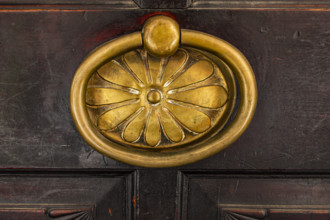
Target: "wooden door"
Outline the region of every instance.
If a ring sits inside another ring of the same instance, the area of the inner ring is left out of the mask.
[[[160,1],[138,0],[134,1],[94,0],[0,0],[0,187],[0,219],[231,219],[282,219],[287,220],[330,219],[330,101],[330,4],[327,0],[313,1],[240,1],[194,0]],[[182,28],[192,29],[208,33],[228,41],[242,51],[252,65],[258,85],[258,105],[252,123],[240,139],[223,151],[211,157],[190,165],[175,168],[155,169],[130,166],[104,156],[92,149],[82,138],[76,129],[70,113],[69,98],[71,81],[76,69],[89,52],[102,43],[120,36],[140,30],[143,23],[149,16],[160,13],[174,16]]]

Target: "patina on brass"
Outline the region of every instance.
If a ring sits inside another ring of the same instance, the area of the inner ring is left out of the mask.
[[[165,16],[154,16],[147,20],[147,21],[144,25],[142,32],[143,38],[143,44],[146,51],[154,56],[159,57],[166,57],[170,55],[174,54],[179,47],[180,41],[180,30],[179,26],[176,21],[175,21],[169,17]]]
[[[213,57],[213,61],[201,52],[191,48],[181,48],[171,56],[159,58],[151,56],[143,49],[131,51],[113,59],[100,67],[91,77],[87,85],[86,98],[87,109],[92,122],[104,136],[121,143],[137,147],[172,147],[187,144],[204,136],[212,129],[219,130],[225,125],[233,109],[236,96],[235,82],[231,71],[227,65],[220,60]],[[126,77],[131,80],[123,81],[121,77]]]
[[[212,155],[228,146],[238,138],[247,127],[253,115],[256,106],[257,96],[256,84],[253,72],[245,57],[235,48],[226,42],[206,34],[189,30],[181,30],[174,20],[165,16],[156,16],[149,19],[145,24],[142,34],[138,32],[124,36],[104,44],[89,55],[78,69],[73,80],[71,90],[71,108],[73,117],[79,131],[87,142],[98,151],[115,159],[134,165],[150,167],[166,167],[182,165],[196,161]],[[241,98],[235,118],[224,128],[232,113],[236,102],[236,93],[235,76],[239,85]]]

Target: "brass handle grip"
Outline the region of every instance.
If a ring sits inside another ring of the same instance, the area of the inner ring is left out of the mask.
[[[191,30],[180,30],[179,25],[171,18],[164,16],[153,16],[145,23],[142,31],[126,35],[106,43],[95,50],[85,59],[77,70],[72,82],[70,100],[73,119],[80,133],[93,148],[107,156],[129,164],[148,167],[168,167],[188,164],[215,154],[231,144],[244,132],[251,120],[255,110],[257,101],[257,92],[256,83],[252,69],[246,59],[235,47],[220,39],[207,34]],[[235,118],[228,122],[236,103],[236,92],[235,77],[238,83],[241,98]]]

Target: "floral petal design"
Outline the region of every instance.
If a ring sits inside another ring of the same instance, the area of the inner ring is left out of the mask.
[[[184,134],[182,130],[177,124],[171,116],[167,113],[165,109],[162,111],[160,111],[160,118],[161,124],[163,128],[165,134],[168,139],[174,142],[179,142],[184,138]]]
[[[117,108],[110,110],[107,112],[103,114],[98,118],[97,123],[98,128],[102,130],[110,130],[115,128],[121,123],[124,121],[135,112],[140,108],[140,104],[138,103],[135,104],[127,105]]]
[[[105,78],[101,78],[101,77],[98,73],[94,73],[90,78],[88,83],[87,88],[94,87],[102,87],[106,88],[110,87],[113,88],[112,86],[114,85],[109,82],[110,81],[103,79]]]
[[[110,82],[123,86],[137,89],[139,88],[137,84],[135,79],[126,71],[125,71],[121,65],[114,61],[112,61],[107,63],[100,68],[97,71],[101,77]]]
[[[170,83],[173,79],[172,76],[174,77],[179,70],[181,70],[186,61],[188,56],[187,55],[183,50],[178,50],[175,54],[170,57],[168,62],[165,68],[162,78],[163,79],[162,82],[167,82],[164,84],[166,84],[165,86]]]
[[[210,108],[219,108],[223,106],[226,102],[228,98],[228,95],[225,89],[221,86],[216,85],[214,86],[205,86],[193,89],[175,93],[173,94],[169,94],[168,98],[173,99],[179,101],[196,105],[203,107]]]
[[[161,136],[161,131],[158,116],[156,111],[152,111],[146,126],[145,137],[146,143],[151,146],[155,146],[160,142]]]
[[[147,110],[145,109],[143,109],[126,127],[124,130],[123,134],[123,138],[127,141],[129,142],[133,142],[137,141],[140,137],[145,126],[146,122],[147,114]]]
[[[167,108],[172,114],[177,119],[186,127],[192,131],[199,133],[206,131],[211,125],[211,121],[209,117],[205,114],[201,112],[194,109],[168,103]]]
[[[173,88],[181,87],[189,85],[202,81],[210,76],[213,72],[213,64],[206,60],[200,60],[202,61],[198,61],[191,66],[182,74],[177,78],[170,84],[170,87]]]
[[[121,102],[138,98],[138,96],[127,92],[116,89],[108,88],[87,88],[86,95],[86,103],[90,105],[101,105],[117,103]]]
[[[140,49],[128,52],[107,62],[92,74],[87,84],[85,96],[85,104],[91,121],[105,137],[129,146],[138,147],[175,147],[196,141],[214,126],[219,124],[216,129],[222,129],[229,117],[233,107],[236,93],[231,71],[221,60],[216,63],[205,54],[192,48],[178,48],[175,54],[168,57],[156,57],[150,54],[146,50]],[[225,120],[218,120],[223,116]]]
[[[153,83],[155,83],[159,81],[159,77],[162,70],[162,59],[148,55],[148,67],[152,82]]]
[[[147,82],[146,73],[144,66],[144,62],[142,61],[141,57],[137,51],[133,51],[126,53],[124,56],[124,60],[127,65],[131,70],[137,79],[140,83],[144,84]]]

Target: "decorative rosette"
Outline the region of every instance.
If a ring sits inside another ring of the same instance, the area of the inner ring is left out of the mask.
[[[91,120],[103,135],[114,141],[140,147],[170,147],[188,143],[201,137],[214,127],[221,128],[229,118],[223,119],[226,108],[233,108],[228,103],[233,97],[228,91],[228,83],[223,71],[231,71],[224,66],[219,65],[221,61],[217,62],[195,49],[181,48],[174,55],[163,58],[158,58],[150,55],[144,50],[137,50],[129,52],[109,61],[100,67],[91,77],[87,85],[86,98],[87,109]]]

